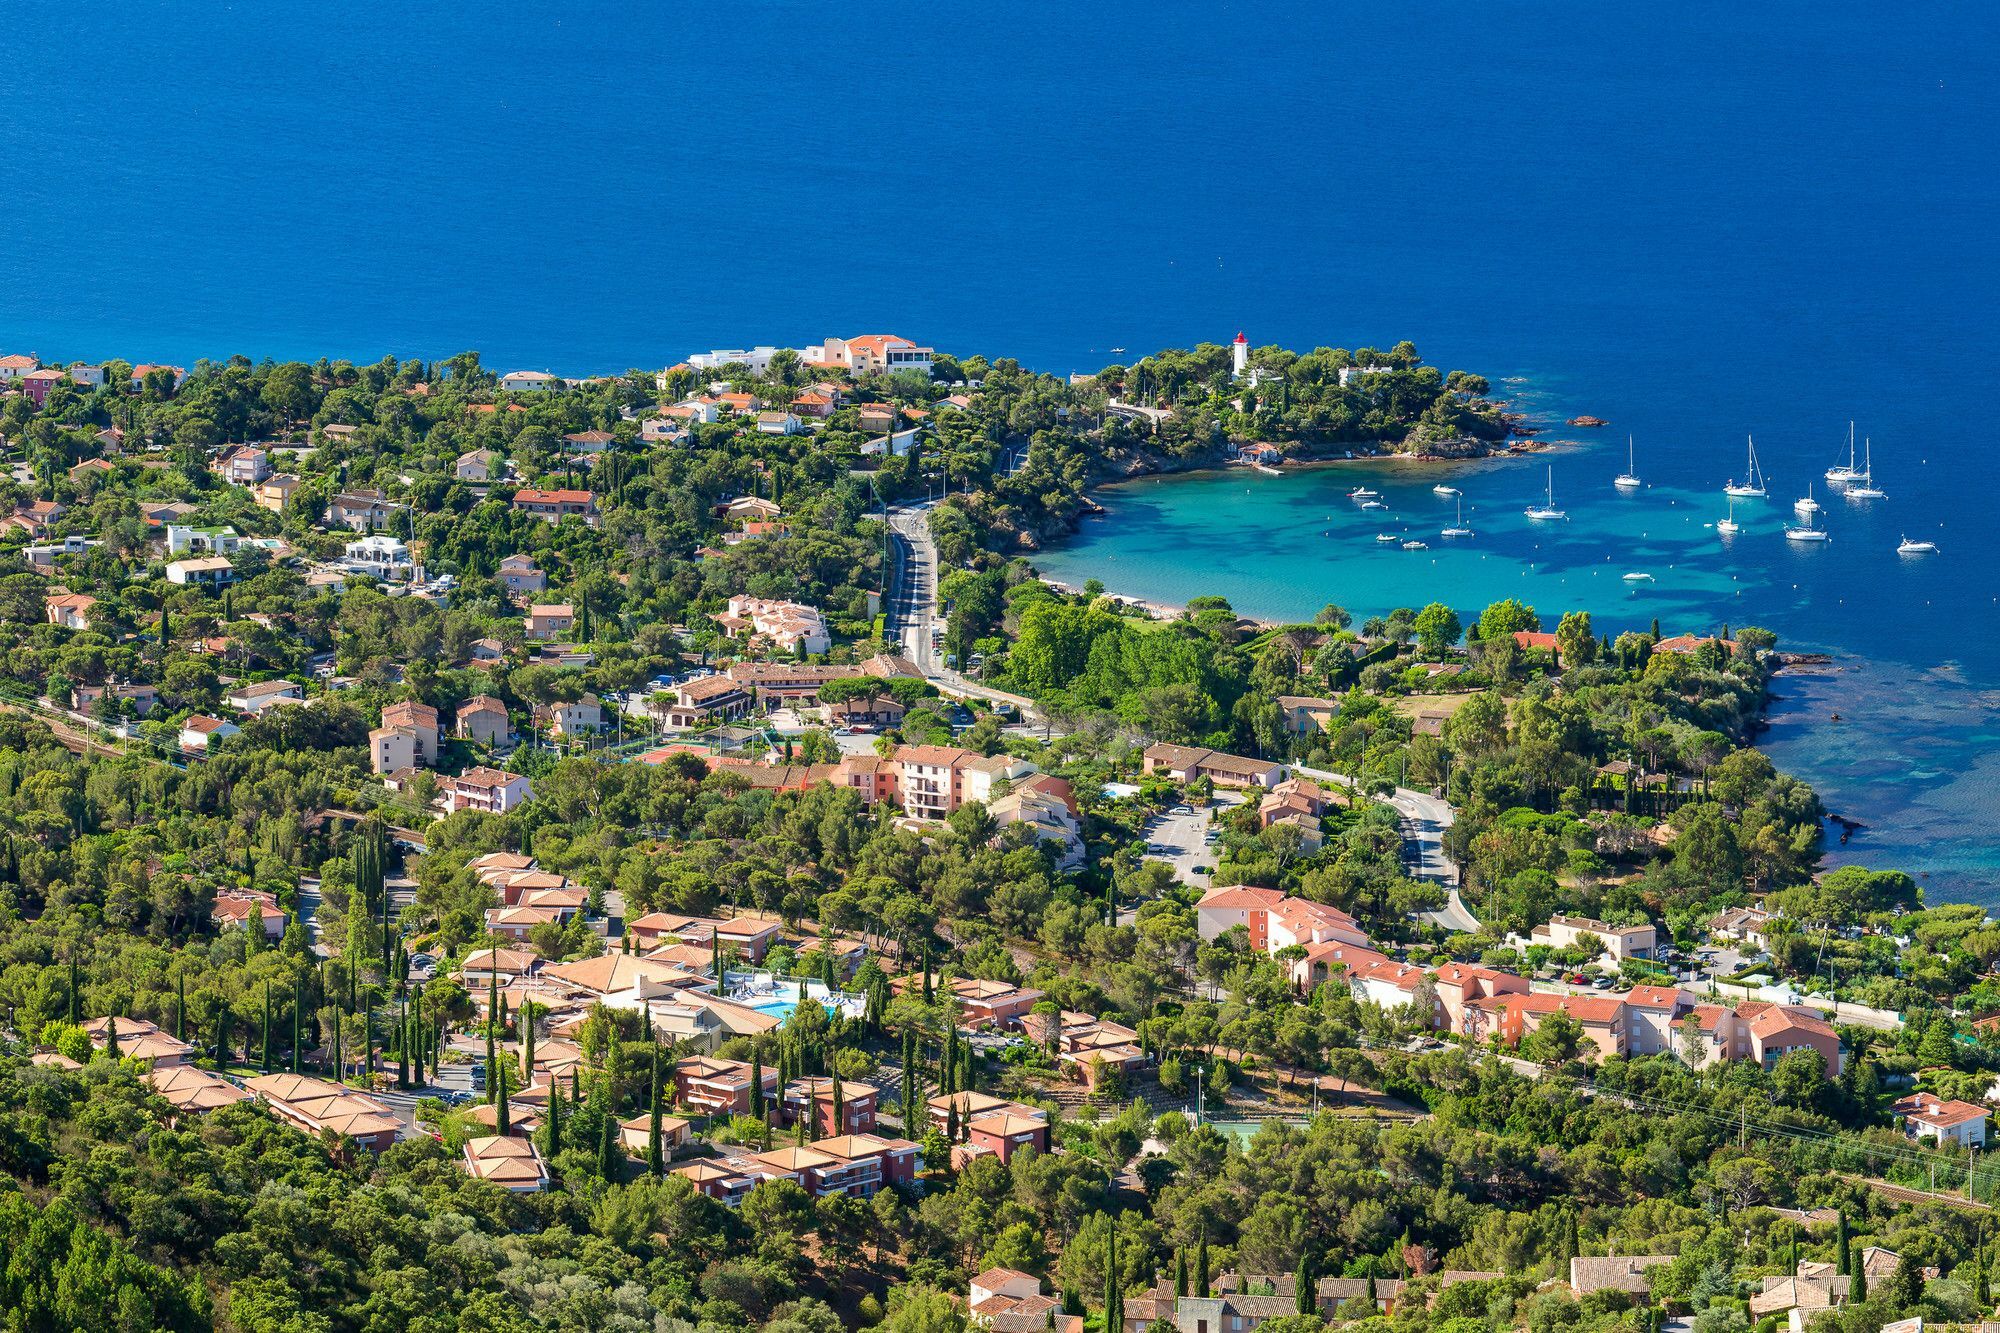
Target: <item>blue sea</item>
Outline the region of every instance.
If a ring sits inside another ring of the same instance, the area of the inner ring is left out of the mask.
[[[2000,99],[2000,15],[1983,6],[1488,3],[1431,7],[1140,3],[935,7],[529,5],[349,7],[84,2],[12,9],[0,75],[0,351],[189,363],[202,356],[443,356],[475,346],[497,367],[583,372],[661,365],[697,349],[883,331],[1062,372],[1202,339],[1355,347],[1412,339],[1433,363],[1479,370],[1525,408],[1609,418],[1604,438],[1554,460],[1569,524],[1537,549],[1514,520],[1540,487],[1537,465],[1488,469],[1465,483],[1484,559],[1438,555],[1454,602],[1525,581],[1551,613],[1567,598],[1611,617],[1769,624],[1791,644],[1833,650],[1846,670],[1787,682],[1769,746],[1867,829],[1839,854],[1911,867],[1935,892],[2000,903],[2000,589],[1989,548],[2000,180],[1991,167]],[[1270,490],[1274,516],[1218,533],[1195,512],[1129,591],[1226,591],[1252,612],[1336,599],[1365,611],[1437,591],[1331,520],[1308,479]],[[1872,439],[1887,499],[1864,513],[1830,499],[1828,549],[1795,553],[1773,535],[1774,513],[1837,459],[1849,419]],[[1704,529],[1754,432],[1775,499],[1727,551]],[[1135,499],[1062,560],[1155,540],[1172,502]],[[1626,502],[1606,493],[1628,431],[1653,488]],[[1944,552],[1915,566],[1890,554],[1901,532],[1935,536]],[[1395,504],[1412,527],[1434,522],[1424,483]],[[1635,597],[1608,579],[1636,564],[1658,579]]]

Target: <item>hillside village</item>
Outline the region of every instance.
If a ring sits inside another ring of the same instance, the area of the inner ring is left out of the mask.
[[[1037,579],[1027,551],[1076,517],[1088,482],[1129,463],[1306,434],[1484,413],[1484,388],[1395,353],[1201,347],[1066,380],[873,335],[696,354],[666,369],[581,379],[450,361],[63,365],[0,356],[0,634],[0,816],[7,1108],[44,1107],[5,1156],[26,1198],[89,1215],[159,1326],[279,1327],[335,1304],[343,1328],[389,1285],[346,1230],[323,1291],[231,1240],[307,1181],[363,1211],[427,1190],[497,1247],[549,1234],[589,1243],[494,1258],[493,1326],[594,1326],[579,1292],[656,1315],[645,1327],[1302,1331],[1345,1322],[1400,1333],[1553,1326],[1734,1333],[1984,1324],[1991,1312],[1983,1146],[2000,1073],[2000,936],[1975,909],[1926,905],[1909,876],[1820,866],[1818,801],[1749,746],[1780,652],[1752,626],[1610,636],[1503,602],[1466,624],[1442,602],[1354,624],[1334,605],[1310,625],[1265,626],[1208,597],[1176,617]],[[152,1158],[128,1170],[191,1211],[193,1186],[249,1200],[198,1246],[50,1162],[138,1137]]]

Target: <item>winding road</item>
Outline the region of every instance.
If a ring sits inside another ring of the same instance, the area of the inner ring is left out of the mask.
[[[1459,869],[1443,852],[1443,833],[1453,823],[1454,813],[1447,802],[1431,794],[1399,787],[1386,800],[1399,813],[1405,846],[1405,861],[1413,877],[1442,884],[1447,890],[1447,904],[1427,914],[1431,920],[1449,931],[1472,933],[1480,930],[1480,924],[1459,895]],[[1318,781],[1352,788],[1354,780],[1343,774],[1293,764],[1293,771]]]

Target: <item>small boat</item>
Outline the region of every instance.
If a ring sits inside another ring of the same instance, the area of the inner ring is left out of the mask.
[[[1654,578],[1651,574],[1642,572],[1628,572],[1622,576],[1623,581],[1630,583],[1642,583],[1653,582]]]
[[[1845,466],[1836,466],[1826,470],[1825,477],[1828,482],[1838,486],[1847,484],[1860,479],[1863,474],[1855,469],[1854,424],[1851,420],[1849,436],[1849,460]]]
[[[1747,480],[1740,484],[1732,478],[1725,488],[1725,494],[1735,498],[1765,498],[1767,494],[1765,482],[1760,470],[1754,448],[1754,438],[1746,437],[1748,441]]]
[[[1380,498],[1379,493],[1366,487],[1361,487],[1349,492],[1348,496],[1351,500],[1362,501]]]
[[[1360,507],[1363,510],[1387,510],[1386,504],[1378,500],[1366,500],[1361,502]]]
[[[1810,514],[1803,525],[1787,525],[1784,530],[1784,536],[1789,541],[1801,543],[1823,543],[1830,540],[1830,535],[1826,530],[1815,527]]]
[[[1114,355],[1119,354],[1123,354],[1127,349],[1123,347],[1115,347],[1109,350]]]
[[[1865,460],[1863,470],[1845,490],[1846,497],[1855,500],[1886,499],[1886,493],[1874,484],[1872,476],[1872,442],[1864,442]]]
[[[1545,521],[1566,519],[1566,513],[1553,505],[1553,470],[1551,465],[1548,471],[1548,481],[1545,505],[1528,507],[1524,512],[1527,518],[1534,521]]]
[[[1375,538],[1376,543],[1389,544],[1397,544],[1403,539],[1398,536],[1385,533],[1378,533]]]
[[[1434,494],[1445,498],[1457,497],[1461,495],[1461,491],[1457,488],[1448,485],[1438,484],[1433,487]]]
[[[1733,519],[1733,498],[1730,502],[1728,516],[1723,520],[1716,522],[1715,529],[1718,534],[1725,536],[1733,536],[1740,532],[1740,525]]]
[[[1620,490],[1638,489],[1642,484],[1642,480],[1636,475],[1633,439],[1628,435],[1628,466],[1625,472],[1615,477],[1613,483]]]
[[[1441,531],[1441,537],[1448,539],[1469,538],[1475,535],[1473,530],[1463,525],[1463,503],[1461,497],[1458,502],[1458,516],[1454,525]]]
[[[1796,501],[1794,507],[1794,512],[1803,517],[1809,517],[1814,514],[1821,512],[1821,507],[1812,495],[1810,481],[1809,483],[1808,495]]]
[[[1927,554],[1936,553],[1938,549],[1936,543],[1928,540],[1913,540],[1904,536],[1900,542],[1896,552],[1904,555]]]
[[[1402,542],[1402,550],[1409,551],[1427,550],[1428,546],[1426,542],[1415,539]]]

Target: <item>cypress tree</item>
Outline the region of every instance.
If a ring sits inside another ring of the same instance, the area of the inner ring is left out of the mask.
[[[372,988],[362,1011],[363,1022],[361,1031],[364,1045],[365,1059],[365,1070],[368,1086],[372,1087],[377,1067],[376,1052],[372,1023]]]
[[[1837,1253],[1836,1262],[1837,1274],[1848,1275],[1851,1267],[1851,1242],[1848,1222],[1843,1208],[1837,1212]]]
[[[1977,1270],[1975,1298],[1982,1312],[1988,1309],[1993,1304],[1990,1283],[1990,1273],[1986,1256],[1983,1227],[1979,1235],[1975,1261]]]
[[[262,1072],[269,1073],[272,1069],[272,1015],[270,985],[267,979],[264,988],[260,1064]]]
[[[508,1135],[511,1129],[511,1122],[508,1089],[508,1071],[504,1066],[496,1071],[497,1094],[495,1119],[496,1133],[503,1136]]]
[[[547,1116],[544,1126],[542,1150],[545,1157],[551,1159],[562,1150],[562,1120],[564,1099],[559,1085],[551,1085]]]
[[[332,1060],[332,1070],[335,1081],[344,1083],[344,1073],[342,1053],[342,1035],[340,1022],[336,1020],[332,1036],[331,1052]]]
[[[763,1119],[766,1112],[763,1073],[760,1050],[753,1048],[751,1067],[751,1086],[749,1094],[749,1114],[755,1118]]]
[[[835,1135],[845,1134],[844,1092],[842,1079],[835,1073],[830,1078],[832,1089],[832,1119]]]
[[[607,1111],[601,1122],[600,1140],[598,1146],[598,1164],[599,1174],[608,1182],[615,1182],[617,1178],[616,1143],[614,1136],[615,1117]]]
[[[293,1074],[300,1073],[301,1050],[303,1043],[303,1013],[305,1006],[305,994],[303,974],[295,982],[295,991],[293,999],[291,1046],[289,1065]]]
[[[1189,1294],[1189,1272],[1185,1247],[1176,1247],[1173,1273],[1175,1293],[1177,1297],[1184,1297]]]
[[[960,1090],[969,1092],[976,1091],[975,1070],[975,1053],[970,1043],[961,1043],[960,1048],[960,1057],[961,1067],[957,1083]]]
[[[177,997],[175,1027],[174,1034],[177,1040],[185,1041],[186,994],[185,989],[185,964],[177,969]]]
[[[580,1087],[580,1072],[576,1066],[572,1066],[571,1081],[571,1103],[580,1105],[583,1100]]]
[[[532,1083],[534,1075],[534,1052],[535,1032],[531,1009],[525,1002],[519,1014],[523,1044],[523,1077],[526,1082]]]
[[[120,1051],[117,1030],[117,1016],[113,1015],[107,1018],[106,1027],[105,1054],[114,1061],[120,1058]]]
[[[1850,1303],[1859,1304],[1867,1300],[1867,1282],[1864,1265],[1857,1263],[1852,1265],[1850,1288]]]
[[[1302,1248],[1299,1257],[1295,1279],[1295,1302],[1297,1313],[1303,1316],[1317,1314],[1316,1290],[1309,1252]]]
[[[72,1026],[81,1025],[80,1001],[80,969],[73,958],[69,964],[68,1007],[68,1021]]]
[[[1105,1256],[1105,1269],[1104,1326],[1106,1330],[1122,1330],[1122,1317],[1118,1314],[1121,1294],[1118,1277],[1117,1234],[1117,1217],[1112,1215],[1107,1233]]]
[[[1207,1233],[1205,1227],[1198,1242],[1193,1280],[1193,1294],[1199,1297],[1207,1297],[1210,1293],[1210,1260]]]
[[[664,1175],[663,1132],[659,1072],[659,1053],[655,1047],[652,1063],[647,1153],[648,1171],[653,1177],[658,1178]]]
[[[407,996],[399,1002],[399,1010],[397,1034],[398,1058],[398,1089],[407,1090],[410,1086],[410,1027]]]
[[[227,1002],[218,997],[215,1021],[215,1028],[217,1061],[220,1066],[226,1067],[229,1060],[229,1012]]]
[[[497,972],[489,974],[489,1001],[485,1048],[485,1071],[487,1083],[487,1101],[493,1101],[493,1085],[497,1069],[495,1034],[498,1017],[498,1000]]]

